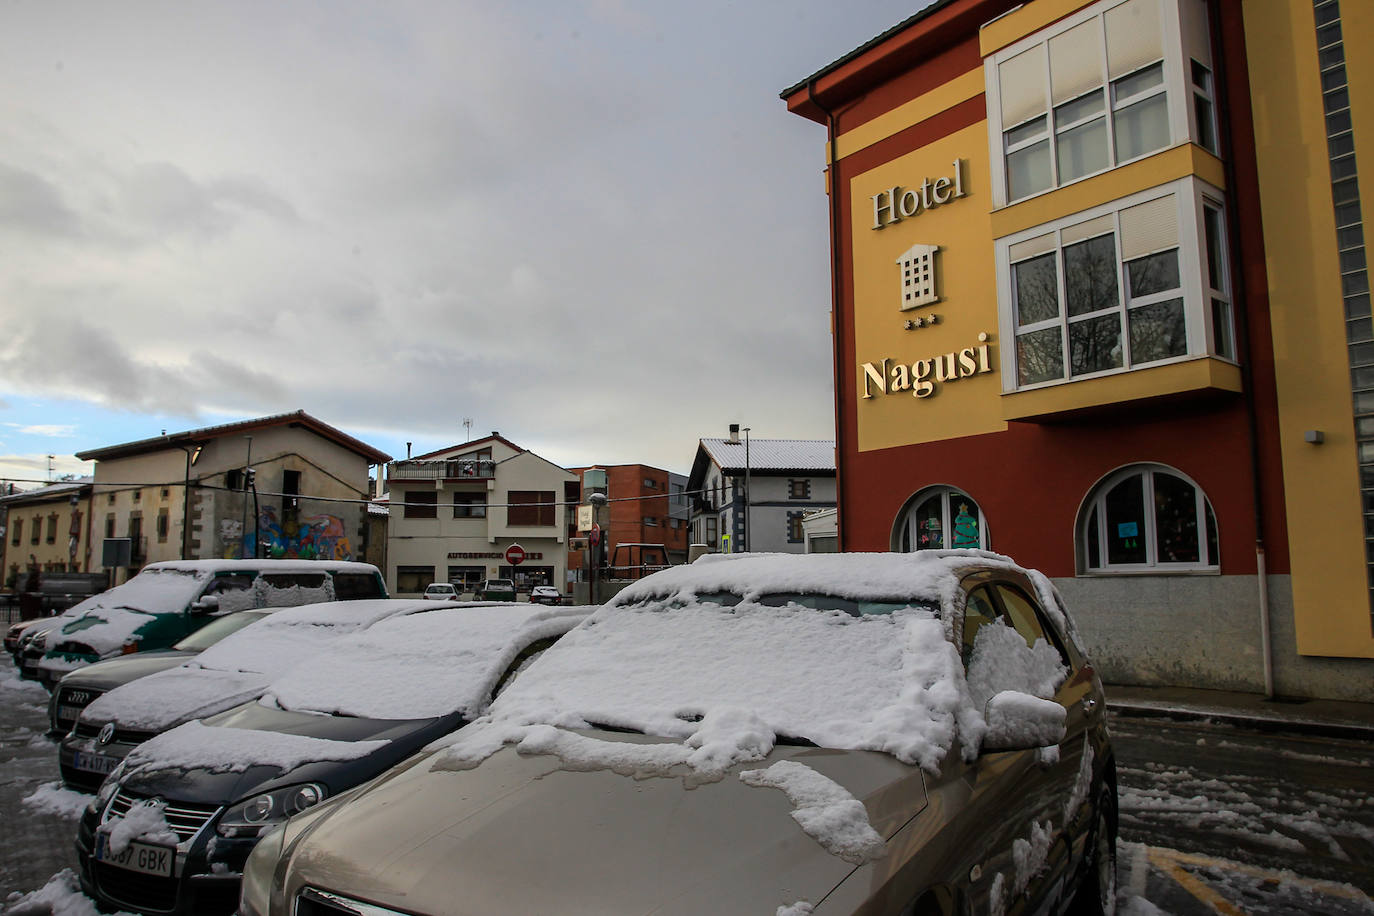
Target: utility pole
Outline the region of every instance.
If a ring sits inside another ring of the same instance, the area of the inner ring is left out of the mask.
[[[243,497],[241,520],[240,548],[239,553],[240,559],[246,558],[246,536],[247,530],[246,519],[248,508],[248,488],[247,479],[249,470],[251,466],[251,451],[252,435],[244,436],[247,441],[247,449],[246,462],[241,482]]]
[[[744,539],[743,550],[747,552],[752,549],[750,520],[751,500],[751,477],[749,443],[749,437],[750,427],[743,427],[746,458],[744,501]]]

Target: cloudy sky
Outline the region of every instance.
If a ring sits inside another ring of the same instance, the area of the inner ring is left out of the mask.
[[[730,421],[752,426],[754,437],[832,437],[827,221],[823,181],[824,128],[787,112],[777,93],[913,13],[925,0],[668,3],[619,0],[507,3],[218,2],[80,3],[2,0],[0,13],[0,397],[0,476],[46,478],[49,453],[57,473],[80,470],[72,452],[230,420],[303,409],[399,457],[462,441],[467,417],[475,436],[493,430],[562,464],[641,462],[686,471],[699,437],[723,435]]]

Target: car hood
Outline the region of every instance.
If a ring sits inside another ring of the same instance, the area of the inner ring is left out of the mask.
[[[62,686],[104,691],[108,691],[142,677],[176,667],[197,653],[193,651],[167,650],[158,652],[140,653],[109,659],[86,667],[63,678]]]
[[[467,916],[516,912],[593,912],[604,914],[768,913],[803,899],[816,903],[857,867],[827,850],[792,819],[793,804],[782,790],[747,785],[738,774],[788,760],[828,777],[864,803],[871,824],[885,840],[927,804],[921,772],[882,753],[789,746],[775,748],[767,759],[734,767],[719,781],[690,786],[685,766],[666,776],[637,779],[607,770],[572,771],[553,756],[519,754],[507,746],[470,771],[441,770],[442,752],[414,758],[309,825],[291,849],[290,894],[307,885],[412,913],[446,913],[459,893]],[[666,741],[638,735],[585,731],[578,733],[610,742],[645,744]]]
[[[202,739],[208,741],[204,766],[158,767],[163,755],[156,753],[156,743],[176,735],[172,732],[139,747],[129,760],[141,766],[121,779],[121,787],[139,795],[164,797],[170,800],[212,806],[228,805],[258,792],[306,782],[323,783],[331,796],[357,785],[410,756],[427,743],[463,724],[458,717],[422,720],[378,720],[296,713],[249,702],[204,720],[183,725],[182,729],[200,727]],[[350,759],[304,761],[287,767],[249,763],[234,764],[234,748],[264,737],[264,733],[322,739],[333,742],[378,742],[380,747]],[[216,743],[224,750],[220,755],[214,751]]]
[[[83,723],[97,726],[115,720],[121,727],[142,731],[162,731],[184,722],[221,712],[262,695],[268,683],[268,676],[255,672],[224,671],[194,667],[176,667],[128,683],[99,697],[83,710],[81,717]]]

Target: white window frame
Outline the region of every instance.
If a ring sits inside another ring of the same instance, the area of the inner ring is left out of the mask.
[[[1238,359],[1218,355],[1211,327],[1211,297],[1217,292],[1230,304],[1231,340],[1235,341],[1235,304],[1230,291],[1213,291],[1206,287],[1205,237],[1202,224],[1204,205],[1218,209],[1221,217],[1223,263],[1227,248],[1224,194],[1192,175],[995,241],[995,254],[998,285],[1000,338],[1005,344],[1001,366],[1003,391],[1008,393],[1061,385],[1207,357],[1234,363]],[[1068,318],[1063,272],[1063,230],[1106,215],[1113,215],[1114,240],[1117,251],[1117,278],[1122,318],[1123,366],[1075,376],[1071,372],[1067,330],[1069,323],[1105,315],[1106,310]],[[1178,230],[1180,288],[1130,300],[1126,267],[1121,255],[1120,212],[1128,208],[1173,194]],[[1056,275],[1059,300],[1059,316],[1018,329],[1010,250],[1015,244],[1055,232]],[[1145,363],[1131,362],[1129,313],[1133,308],[1181,297],[1184,301],[1187,346],[1185,354]],[[1057,325],[1061,328],[1064,376],[1021,386],[1018,382],[1016,345],[1017,335]]]
[[[1219,557],[1209,556],[1206,521],[1209,512],[1216,529],[1218,554],[1221,549],[1220,521],[1202,487],[1188,475],[1171,466],[1152,462],[1144,462],[1121,467],[1103,477],[1089,491],[1081,506],[1075,529],[1076,550],[1079,575],[1094,576],[1181,574],[1220,574]],[[1194,487],[1200,563],[1159,563],[1157,549],[1154,477],[1156,473],[1169,474]],[[1140,536],[1145,546],[1147,558],[1146,563],[1109,565],[1106,538],[1106,494],[1123,481],[1136,475],[1143,475],[1142,493],[1145,527]],[[1096,537],[1100,567],[1089,566],[1088,537]],[[1088,523],[1095,515],[1097,522],[1096,530],[1088,531]]]
[[[912,546],[910,552],[915,553],[922,549],[916,547],[916,533],[911,527],[917,509],[933,498],[941,498],[942,537],[952,542],[954,512],[951,508],[950,495],[956,493],[971,500],[978,509],[979,549],[989,549],[991,538],[982,504],[964,489],[949,485],[937,484],[921,488],[904,502],[894,522],[890,541],[893,552],[901,552],[904,534]],[[953,549],[946,547],[925,549]]]
[[[1035,197],[1149,157],[1192,140],[1196,135],[1193,129],[1193,86],[1190,67],[1185,65],[1190,49],[1207,46],[1208,36],[1191,36],[1180,3],[1198,3],[1202,0],[1160,0],[1163,84],[1118,102],[1112,96],[1112,83],[1132,74],[1110,79],[1104,52],[1102,79],[1096,90],[1105,92],[1104,107],[1107,117],[1107,167],[1060,182],[1057,143],[1059,134],[1075,125],[1055,126],[1054,109],[1084,96],[1086,92],[1055,106],[1051,90],[1049,40],[1095,18],[1104,37],[1102,21],[1108,11],[1130,0],[1103,0],[992,54],[984,62],[993,208],[997,209]],[[1045,102],[1044,111],[1045,129],[1033,139],[1027,139],[1008,149],[1005,143],[1005,133],[1035,120],[1031,117],[1014,124],[1003,125],[999,76],[999,65],[1037,45],[1045,45]],[[1165,146],[1129,160],[1116,161],[1116,132],[1113,117],[1117,109],[1160,93],[1167,92],[1170,136]],[[1009,201],[1006,156],[1049,137],[1051,184],[1046,188]],[[1216,72],[1210,60],[1200,60],[1211,72]],[[1217,100],[1212,93],[1214,119]],[[1136,74],[1150,63],[1130,72]]]

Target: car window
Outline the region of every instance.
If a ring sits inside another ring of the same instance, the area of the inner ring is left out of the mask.
[[[933,608],[928,602],[895,599],[887,601],[865,600],[858,600],[823,594],[773,593],[759,597],[758,604],[768,607],[782,607],[790,604],[818,610],[828,610],[839,611],[854,617],[866,615],[889,615],[898,611],[914,607]]]
[[[281,589],[296,586],[304,588],[321,588],[325,582],[325,573],[265,573],[261,575],[265,582],[275,588]]]
[[[1068,666],[1068,660],[1056,636],[1043,625],[1041,613],[1034,602],[1018,588],[1005,583],[998,583],[997,589],[1010,623],[1026,641],[1028,646],[1034,646],[1038,640],[1044,639],[1056,649],[1065,665]]]
[[[246,574],[235,573],[226,575],[217,575],[205,590],[204,595],[219,595],[249,589],[252,585],[254,576],[250,573]]]
[[[387,597],[377,576],[373,573],[333,573],[333,579],[335,596],[337,600],[349,600]]]
[[[961,652],[964,665],[967,670],[971,660],[976,639],[980,629],[996,620],[999,614],[986,587],[980,587],[969,594],[966,605],[964,617]]]
[[[257,611],[241,611],[218,618],[177,643],[172,648],[185,651],[202,651],[234,632],[265,616],[265,612]]]

